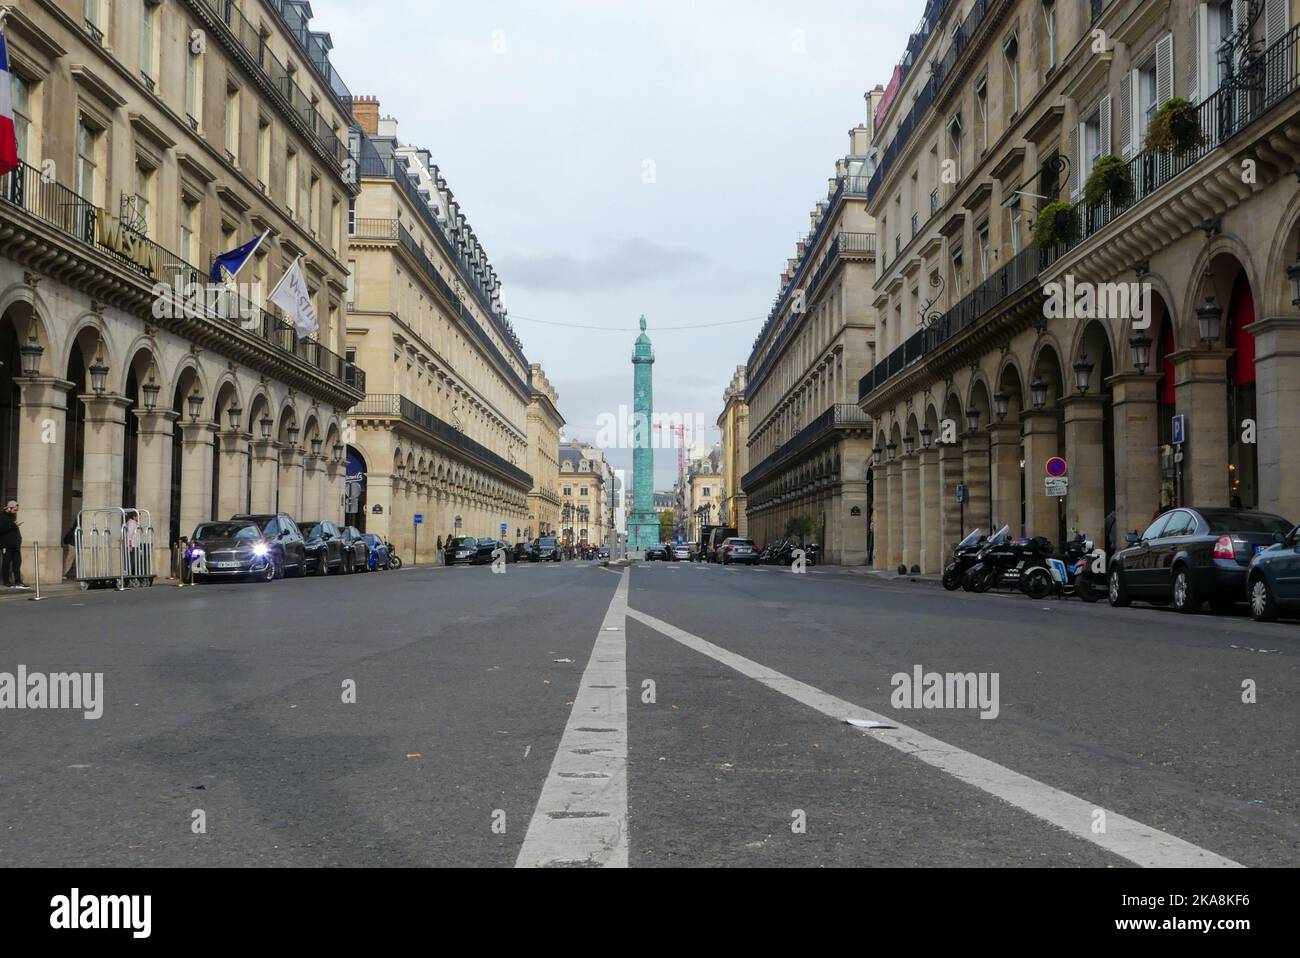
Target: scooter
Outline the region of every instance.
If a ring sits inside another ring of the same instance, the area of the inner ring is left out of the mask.
[[[944,588],[949,591],[954,591],[960,587],[965,573],[975,562],[987,539],[978,527],[955,546],[951,563],[945,569],[942,581]]]
[[[1081,535],[1066,544],[1062,554],[1046,557],[1044,565],[1028,568],[1022,575],[1020,585],[1023,592],[1032,599],[1042,599],[1054,593],[1061,599],[1076,594],[1079,571],[1090,557],[1090,543]]]
[[[969,592],[984,593],[997,586],[1019,587],[1023,577],[1030,569],[1038,567],[1046,568],[1047,560],[1054,552],[1052,545],[1044,536],[1018,539],[983,551],[979,560],[967,573],[963,583],[970,582]]]
[[[987,589],[979,590],[975,589],[976,578],[973,574],[978,570],[983,571],[985,557],[995,550],[1003,547],[1009,538],[1010,526],[1004,526],[993,535],[984,540],[977,546],[977,550],[961,576],[960,583],[963,590],[968,592],[977,591],[987,591]]]

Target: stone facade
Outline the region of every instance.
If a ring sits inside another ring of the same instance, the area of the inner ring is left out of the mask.
[[[528,459],[528,470],[533,479],[533,486],[528,495],[528,514],[525,538],[557,534],[560,527],[561,499],[558,481],[560,432],[565,422],[558,410],[558,396],[539,364],[533,364],[530,369],[530,381],[532,396],[527,413]]]
[[[368,397],[351,414],[356,429],[351,471],[365,473],[365,489],[356,517],[369,530],[387,536],[403,555],[410,555],[417,514],[423,516],[421,541],[432,545],[451,534],[514,539],[522,537],[533,480],[525,468],[528,453],[527,412],[533,396],[528,363],[499,300],[499,281],[429,152],[400,141],[395,120],[381,116],[378,101],[367,96],[357,101],[360,190],[351,221],[349,254],[353,281],[347,328],[349,351],[367,371]]]
[[[1298,275],[1300,107],[1296,76],[1296,10],[1283,0],[1225,5],[1179,0],[1110,0],[1092,5],[992,0],[986,4],[932,3],[931,32],[915,36],[907,60],[940,68],[910,71],[882,115],[874,147],[888,158],[868,186],[868,203],[894,253],[874,285],[882,323],[872,369],[859,385],[860,408],[876,422],[873,473],[876,567],[914,566],[935,573],[964,530],[1010,525],[1014,533],[1058,538],[1078,531],[1113,549],[1167,505],[1248,506],[1300,520],[1300,486],[1291,480],[1300,436],[1300,311],[1287,269]],[[1194,105],[1193,144],[1171,151],[1147,143],[1152,117],[1173,96]],[[1116,156],[1123,171],[1121,190],[1087,199],[1089,175],[1104,156]],[[1069,490],[1062,500],[1045,494],[1045,463],[1055,455],[1069,461]],[[1060,202],[1062,235],[1035,242],[1034,226],[1049,202]],[[1184,416],[1186,443],[1174,448],[1173,416]],[[955,502],[958,483],[968,490],[963,507]]]
[[[736,527],[740,536],[748,537],[748,513],[747,498],[741,480],[749,470],[748,439],[749,429],[749,410],[745,389],[745,366],[738,366],[723,396],[723,410],[717,421],[721,437],[721,470],[720,523]]]
[[[801,516],[810,519],[827,563],[860,564],[866,561],[868,539],[866,459],[871,445],[869,423],[856,406],[856,381],[870,366],[877,322],[871,290],[875,278],[877,247],[875,224],[862,205],[875,160],[868,156],[870,129],[863,124],[850,132],[850,153],[837,162],[835,174],[828,182],[826,196],[810,214],[810,230],[781,277],[780,291],[746,366],[745,395],[749,410],[748,455],[750,467],[739,483],[745,492],[749,534],[759,546],[784,537],[787,521]]]
[[[341,519],[345,413],[364,393],[364,377],[343,358],[347,202],[355,191],[347,166],[351,98],[328,62],[329,35],[308,30],[306,3],[251,2],[223,17],[221,4],[199,0],[85,5],[67,1],[22,4],[11,11],[6,24],[23,166],[0,181],[0,495],[21,500],[24,540],[56,547],[83,509],[130,507],[149,511],[160,570],[167,570],[167,545],[203,521],[249,511],[283,510],[303,519]],[[301,257],[321,329],[302,337],[265,300],[265,292]],[[240,293],[209,301],[204,295],[211,259],[264,233],[267,238],[238,277]],[[246,46],[261,30],[261,53]]]
[[[572,546],[601,544],[605,541],[608,520],[607,497],[608,468],[599,449],[571,440],[561,444],[559,452],[560,529],[563,544]]]

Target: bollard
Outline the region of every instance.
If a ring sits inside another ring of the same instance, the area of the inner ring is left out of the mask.
[[[35,582],[35,595],[29,597],[30,601],[41,601],[42,597],[40,591],[40,546],[39,542],[33,542],[34,558]]]

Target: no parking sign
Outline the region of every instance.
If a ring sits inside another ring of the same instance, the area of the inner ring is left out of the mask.
[[[1048,476],[1055,479],[1058,479],[1066,476],[1068,472],[1068,466],[1067,462],[1064,458],[1057,456],[1053,456],[1046,461],[1046,471]]]

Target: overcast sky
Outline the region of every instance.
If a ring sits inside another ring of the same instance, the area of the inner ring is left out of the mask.
[[[382,111],[397,118],[401,140],[430,149],[503,282],[503,298],[530,361],[541,363],[558,392],[567,435],[594,441],[600,416],[632,403],[631,351],[638,317],[645,313],[656,351],[655,410],[715,422],[735,366],[744,363],[774,297],[780,273],[848,142],[847,131],[865,118],[864,92],[887,80],[922,12],[923,0],[838,2],[755,0],[491,0],[454,4],[409,0],[313,0],[314,28],[334,35],[333,61],[353,93],[379,96]],[[676,472],[676,453],[662,450],[656,460],[656,488],[669,488]],[[630,452],[610,450],[609,460],[630,471]]]

